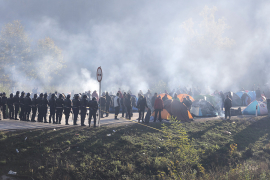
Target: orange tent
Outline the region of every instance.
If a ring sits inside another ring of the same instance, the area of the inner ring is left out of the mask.
[[[193,118],[191,114],[188,110],[186,106],[181,102],[177,100],[166,100],[164,103],[164,109],[165,109],[173,116],[177,118],[177,120],[181,120],[183,122],[190,122]]]
[[[194,99],[192,96],[191,96],[187,94],[180,94],[176,96],[179,98],[180,102],[183,102],[183,98],[186,98],[188,95],[190,99],[193,103]]]
[[[170,115],[166,109],[163,109],[161,112],[161,118],[164,119],[169,119]],[[153,117],[155,117],[155,110],[152,114]],[[157,118],[158,120],[159,115],[158,113]]]
[[[161,98],[162,99],[165,95],[167,93],[164,93],[157,95],[157,97],[160,96]],[[167,94],[168,99],[172,99],[172,97],[171,96]]]

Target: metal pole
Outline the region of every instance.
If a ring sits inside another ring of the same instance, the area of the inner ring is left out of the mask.
[[[98,125],[100,128],[100,122],[101,110],[101,106],[99,103],[99,116]],[[101,82],[99,82],[99,101],[100,103],[101,91]]]

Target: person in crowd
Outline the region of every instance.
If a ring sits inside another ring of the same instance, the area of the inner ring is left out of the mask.
[[[138,94],[138,98],[137,107],[139,112],[139,116],[138,121],[139,123],[141,119],[143,123],[144,121],[144,116],[145,108],[148,108],[147,104],[146,99],[142,94]]]
[[[42,119],[43,121],[42,117],[43,119],[43,111],[44,113],[42,101],[43,97],[43,93],[40,93],[39,97],[37,98],[38,106],[38,122],[43,122]]]
[[[9,117],[10,119],[14,119],[14,105],[13,107],[14,101],[13,94],[11,93],[9,98],[7,99],[7,103],[9,111]]]
[[[106,97],[104,91],[103,93],[99,100],[100,100],[99,104],[100,102],[101,112],[100,110],[101,113],[100,118],[104,118],[103,114],[104,115],[105,112],[106,114],[105,108],[106,110]]]
[[[53,124],[57,123],[55,121],[56,105],[55,94],[51,94],[51,98],[49,100],[50,113],[49,118],[49,123],[53,122]]]
[[[132,106],[131,97],[129,93],[126,95],[125,101],[125,105],[127,113],[126,115],[128,119],[131,119],[131,112]]]
[[[89,108],[89,112],[90,110],[89,115],[90,113],[89,118],[89,128],[91,124],[91,120],[93,116],[94,123],[94,127],[96,127],[96,116],[98,108],[98,104],[95,97],[92,97],[92,101],[91,99],[88,104]]]
[[[221,105],[221,111],[223,109],[224,105],[225,97],[223,92],[221,91],[220,91]]]
[[[8,118],[6,116],[6,111],[7,99],[6,94],[4,91],[2,94],[2,109],[3,119],[4,119]]]
[[[122,116],[123,118],[126,112],[126,110],[125,103],[126,93],[124,92],[123,96],[120,100],[120,102],[122,110]]]
[[[15,112],[14,117],[15,115],[15,120],[19,120],[17,117],[19,110],[20,104],[20,100],[19,96],[20,92],[18,91],[17,90],[15,97],[14,95],[14,100],[13,100],[15,108]]]
[[[180,101],[179,98],[178,98],[176,93],[175,93],[172,99],[175,100]]]
[[[166,93],[162,99],[164,103],[167,99],[168,100],[167,94]]]
[[[86,126],[84,123],[86,115],[87,107],[88,103],[87,99],[87,95],[83,95],[83,96],[80,102],[81,116],[81,126]]]
[[[247,93],[245,93],[241,96],[242,106],[246,106],[246,98],[248,97]]]
[[[30,116],[29,118],[31,111],[31,109],[32,101],[30,97],[30,93],[27,93],[26,97],[24,98],[24,102],[25,110],[24,117],[25,121],[31,121],[29,120]]]
[[[68,94],[66,99],[64,101],[64,107],[65,121],[65,125],[69,125],[69,123],[68,122],[71,110],[71,105],[70,94]]]
[[[111,98],[109,94],[108,93],[107,91],[106,93],[106,117],[110,116],[109,115],[109,110],[111,103]]]
[[[159,115],[159,121],[161,122],[162,121],[161,116],[161,111],[163,110],[164,106],[163,102],[160,96],[158,96],[158,97],[155,101],[154,107],[155,111],[154,123],[155,121],[156,123],[157,115],[158,113]]]
[[[229,95],[227,95],[225,101],[224,102],[225,114],[225,118],[226,120],[229,115],[229,121],[231,117],[230,109],[232,106],[232,101],[229,97]]]
[[[157,94],[156,92],[152,98],[151,99],[151,100],[152,112],[154,109],[155,100],[157,99]]]
[[[256,91],[256,99],[259,100],[261,99],[261,91],[259,87]]]
[[[23,92],[21,92],[21,95],[19,99],[20,105],[20,111],[21,109],[19,116],[20,120],[23,121],[24,121],[24,117],[23,119],[25,111],[24,104],[24,97],[25,93]]]
[[[34,97],[32,99],[32,113],[31,122],[36,122],[35,117],[36,117],[37,107],[38,105],[37,94],[34,94]]]
[[[42,119],[44,119],[44,123],[48,123],[47,120],[47,116],[48,106],[47,93],[45,93],[43,98],[42,101],[42,107],[43,111],[42,115],[43,115]]]
[[[96,90],[92,93],[92,97],[95,97],[97,101],[99,101],[99,97]]]
[[[59,96],[56,100],[56,124],[61,124],[62,117],[63,111],[63,104],[64,106],[63,95],[61,94],[59,94]]]
[[[115,120],[119,120],[117,117],[119,113],[120,107],[119,92],[118,92],[116,96],[114,98],[114,102],[115,116]]]
[[[2,93],[0,93],[0,119],[1,121],[1,117],[2,107]]]
[[[79,125],[77,123],[78,113],[79,115],[80,104],[79,95],[77,94],[74,95],[75,97],[72,101],[73,106],[72,107],[73,115],[74,113],[73,125]]]

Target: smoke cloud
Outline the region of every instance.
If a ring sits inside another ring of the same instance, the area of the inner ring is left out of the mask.
[[[250,90],[253,84],[261,86],[269,82],[269,75],[268,71],[269,61],[270,19],[268,15],[270,8],[270,2],[239,1],[235,2],[206,0],[200,1],[182,1],[174,0],[167,2],[159,0],[154,2],[150,1],[136,1],[132,2],[123,0],[103,1],[92,0],[68,1],[61,0],[57,1],[13,0],[9,1],[0,1],[0,14],[2,18],[1,26],[14,20],[20,20],[30,38],[35,42],[49,36],[62,51],[67,66],[60,72],[64,75],[60,78],[54,78],[49,82],[56,90],[64,92],[81,92],[89,90],[98,90],[98,84],[95,76],[97,67],[101,66],[103,70],[102,90],[115,92],[120,88],[127,91],[131,90],[134,94],[141,90],[145,92],[161,80],[167,83],[171,90],[180,86],[195,87],[199,86],[210,91],[219,90],[228,91],[226,90],[236,91],[243,87]],[[44,88],[48,83],[45,78],[40,82],[25,80],[23,74],[17,70],[13,69],[14,77],[19,83],[28,84],[29,88],[36,87]]]

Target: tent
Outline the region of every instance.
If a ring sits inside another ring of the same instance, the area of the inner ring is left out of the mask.
[[[246,115],[255,115],[256,111],[256,105],[258,109],[257,112],[258,110],[258,115],[266,115],[268,114],[267,105],[265,103],[255,100],[243,110],[243,114]]]
[[[248,97],[250,97],[251,102],[252,100],[252,99],[250,95],[249,96],[248,92],[244,91],[240,91],[236,93],[240,98],[241,99],[243,94],[246,93],[247,95],[246,99],[245,100],[245,104],[248,105]],[[241,101],[242,103],[242,100]]]
[[[250,91],[247,93],[251,99],[251,101],[257,100],[256,99],[256,92],[254,91]]]
[[[171,116],[166,109],[163,109],[161,112],[161,118],[164,119],[169,119],[170,115]],[[152,114],[153,117],[155,117],[155,110]],[[159,113],[157,116],[157,120],[158,119]]]
[[[189,112],[187,108],[182,102],[174,100],[169,99],[164,102],[164,109],[166,109],[170,115],[174,116],[178,120],[182,121],[183,122],[188,122],[193,119],[192,115]]]
[[[162,93],[162,94],[157,95],[157,97],[160,96],[162,100],[163,96],[164,97],[166,93]],[[168,99],[172,99],[172,98],[168,93],[167,95]]]
[[[211,103],[203,99],[199,99],[201,100],[195,100],[193,103],[190,111],[193,116],[204,117],[213,117],[217,116],[217,111]]]
[[[177,96],[181,102],[183,102],[183,98],[186,98],[188,95],[190,99],[193,103],[194,100],[195,99],[191,96],[187,94],[181,94],[177,95]]]
[[[235,93],[231,92],[226,92],[225,94],[224,92],[225,99],[227,95],[231,94],[232,98],[232,106],[241,106],[242,104],[241,98]]]

